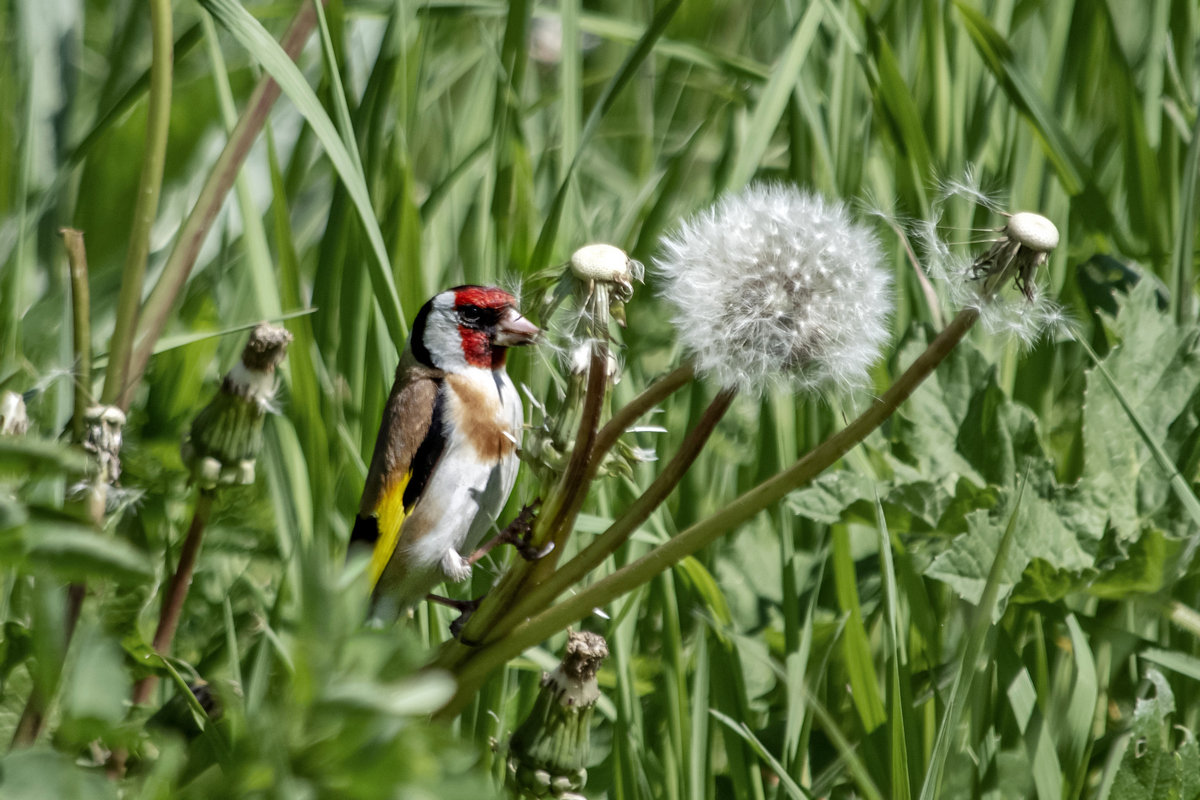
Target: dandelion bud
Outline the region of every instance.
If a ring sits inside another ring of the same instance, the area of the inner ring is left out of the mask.
[[[189,466],[194,480],[204,489],[214,488],[218,484],[249,484],[255,480],[255,461],[262,444],[263,422],[275,392],[275,368],[282,361],[292,337],[284,328],[263,323],[253,330],[240,360],[226,376],[217,395],[194,419],[189,438],[182,446],[183,461]]]
[[[772,383],[810,391],[829,385],[849,388],[867,383],[867,372],[888,336],[892,278],[882,266],[882,252],[871,230],[853,222],[843,205],[788,186],[756,184],[737,194],[725,195],[715,206],[691,218],[663,243],[664,253],[655,263],[664,280],[663,295],[675,308],[674,320],[681,342],[694,359],[698,372],[709,375],[722,385],[756,393]]]
[[[560,664],[553,672],[544,674],[540,691],[530,714],[512,737],[508,760],[508,780],[511,787],[523,796],[574,798],[587,781],[586,765],[590,747],[590,725],[594,706],[600,695],[595,675],[601,663],[608,655],[607,643],[602,636],[592,633],[570,632],[566,652]]]
[[[99,469],[100,479],[106,483],[115,483],[119,478],[121,471],[120,452],[123,440],[123,427],[126,422],[126,415],[117,406],[93,405],[85,413],[85,436],[82,447],[95,456]]]

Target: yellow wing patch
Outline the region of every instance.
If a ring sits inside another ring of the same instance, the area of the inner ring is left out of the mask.
[[[390,560],[398,544],[402,525],[409,512],[404,508],[403,499],[405,490],[412,475],[410,470],[401,478],[392,482],[383,490],[375,510],[378,524],[379,537],[376,541],[368,568],[369,586],[373,592],[379,579]]]

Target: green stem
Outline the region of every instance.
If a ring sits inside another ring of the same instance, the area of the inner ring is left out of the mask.
[[[607,379],[608,352],[603,339],[594,338],[588,373],[587,389],[574,447],[563,474],[534,523],[532,540],[536,546],[553,541],[557,551],[561,548],[586,495],[589,456],[596,436]],[[488,635],[496,622],[508,609],[529,582],[536,579],[535,572],[542,563],[555,555],[553,551],[537,563],[519,560],[506,572],[500,583],[490,591],[479,608],[472,615],[457,641],[476,642]],[[450,661],[459,661],[470,651],[457,642],[450,642],[441,656]]]
[[[736,499],[715,514],[697,523],[635,561],[603,578],[574,595],[519,624],[502,639],[476,650],[458,672],[457,692],[437,716],[447,718],[457,714],[491,672],[529,647],[648,581],[737,527],[824,471],[886,420],[963,338],[978,319],[977,310],[967,309],[960,312],[882,397],[878,398],[864,413],[791,466]]]
[[[597,434],[591,457],[590,473],[595,475],[604,457],[620,438],[636,420],[690,381],[695,377],[694,364],[687,362],[666,375],[657,380],[613,415]]]
[[[280,88],[271,77],[264,76],[256,86],[248,104],[211,171],[190,214],[184,222],[158,281],[144,304],[138,323],[138,332],[126,377],[116,402],[123,409],[128,409],[133,393],[144,372],[172,308],[198,258],[201,248],[246,156],[266,121],[271,108],[280,95]],[[311,4],[303,3],[280,44],[292,59],[296,59],[315,26],[316,14]]]
[[[102,394],[102,403],[113,404],[126,388],[149,250],[150,233],[157,211],[165,160],[170,119],[173,61],[172,9],[170,0],[150,0],[152,39],[152,61],[146,136],[140,180],[134,210],[128,250],[122,278],[115,325],[110,345],[110,361]]]
[[[193,517],[184,541],[176,569],[170,580],[163,602],[158,623],[152,644],[156,652],[165,657],[169,654],[198,558],[204,531],[211,513],[215,494],[214,490],[199,490]],[[138,682],[133,691],[133,704],[137,706],[147,703],[157,684],[157,675],[149,675]]]
[[[75,442],[82,442],[86,431],[85,413],[92,401],[91,394],[90,296],[86,253],[82,231],[64,228],[59,231],[63,238],[69,261],[73,326],[72,331],[75,378],[74,387],[74,410],[72,425]]]
[[[673,491],[702,450],[717,425],[729,408],[736,394],[734,390],[721,390],[706,409],[695,427],[691,430],[674,457],[642,495],[603,533],[560,569],[522,595],[516,604],[491,630],[484,642],[490,642],[504,636],[505,632],[541,608],[545,608],[569,588],[581,580],[626,541],[633,533]]]
[[[75,443],[82,443],[86,434],[86,411],[91,402],[90,391],[91,342],[90,337],[90,300],[86,254],[82,232],[64,227],[61,231],[68,257],[71,291],[74,363],[77,371],[74,388],[74,408],[72,426]],[[14,747],[30,746],[38,739],[45,723],[45,697],[36,685],[28,698],[11,741]],[[86,585],[78,581],[69,585],[64,616],[65,649],[70,645],[86,593]],[[86,504],[89,517],[98,530],[103,527],[107,482],[99,475],[89,490]]]

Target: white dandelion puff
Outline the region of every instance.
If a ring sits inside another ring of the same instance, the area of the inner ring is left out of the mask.
[[[991,334],[1013,336],[1029,347],[1043,335],[1061,328],[1066,320],[1063,310],[1045,295],[1036,282],[1038,268],[1044,266],[1050,253],[1059,244],[1059,233],[1056,226],[1044,216],[1030,212],[1008,213],[1000,208],[994,197],[979,189],[979,177],[969,169],[962,181],[943,181],[941,194],[929,219],[916,222],[912,232],[926,256],[930,274],[946,290],[950,303],[956,307],[972,308],[979,312],[981,325]],[[973,257],[946,242],[940,232],[941,216],[946,203],[957,196],[985,207],[1006,219],[1004,224],[987,230],[987,250]],[[1018,289],[1017,294],[1004,289],[1010,281]]]
[[[891,307],[891,277],[881,264],[883,252],[871,230],[852,221],[844,205],[789,186],[756,184],[737,194],[726,195],[712,207],[689,220],[663,243],[664,254],[654,263],[664,282],[662,293],[676,308],[674,320],[681,342],[694,359],[698,370],[726,386],[754,393],[774,384],[808,390],[862,387],[888,336]]]

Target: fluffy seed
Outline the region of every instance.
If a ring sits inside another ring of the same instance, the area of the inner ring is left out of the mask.
[[[724,196],[714,206],[690,219],[663,242],[663,255],[655,262],[663,281],[662,295],[677,309],[673,318],[681,341],[694,359],[698,370],[727,386],[753,393],[775,383],[805,390],[862,386],[889,333],[888,319],[891,309],[891,277],[883,267],[880,246],[870,230],[852,221],[844,205],[789,186],[756,184],[739,193]]]

